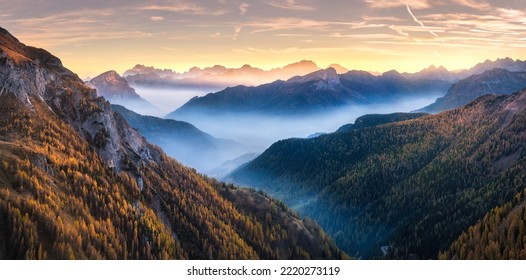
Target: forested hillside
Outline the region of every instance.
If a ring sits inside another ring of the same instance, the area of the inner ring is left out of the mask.
[[[233,172],[229,178],[235,182],[256,187],[269,192],[318,222],[330,233],[339,246],[356,257],[375,258],[437,258],[441,250],[445,250],[465,230],[482,218],[494,207],[505,204],[525,188],[524,179],[526,172],[524,147],[526,143],[526,90],[510,96],[484,96],[464,107],[433,116],[424,116],[413,120],[325,135],[312,139],[291,139],[277,142],[255,160]]]

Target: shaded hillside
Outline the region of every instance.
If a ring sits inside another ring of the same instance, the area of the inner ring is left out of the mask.
[[[197,169],[201,172],[206,172],[216,167],[225,161],[232,159],[248,151],[248,148],[237,142],[230,140],[216,138],[198,129],[189,123],[161,118],[140,115],[121,106],[117,105],[112,105],[112,110],[122,115],[132,127],[137,129],[150,142],[160,146],[166,153],[182,163],[186,165]]]
[[[504,69],[497,68],[480,74],[471,76],[454,84],[445,96],[437,99],[435,103],[418,110],[424,112],[434,113],[457,108],[466,104],[485,94],[510,94],[526,87],[526,72],[511,72]]]
[[[318,222],[330,233],[340,247],[357,257],[374,258],[382,257],[395,258],[437,258],[440,250],[446,250],[457,237],[493,208],[513,199],[516,193],[524,189],[523,180],[526,171],[524,148],[526,144],[526,91],[512,95],[485,96],[459,109],[432,116],[425,116],[414,120],[326,135],[311,139],[290,139],[277,142],[259,157],[230,174],[230,179],[235,182],[255,187],[269,192]]]
[[[62,66],[61,61],[44,50],[25,46],[5,30],[0,28],[0,180],[0,257],[10,259],[242,259],[339,258],[344,257],[317,225],[299,219],[275,201],[266,202],[266,207],[253,203],[262,199],[260,194],[248,191],[230,192],[225,195],[225,185],[199,175],[169,158],[158,148],[148,143],[140,134],[130,127],[122,116],[112,112],[109,103],[89,88],[74,74]],[[305,240],[314,241],[308,244],[302,244]]]

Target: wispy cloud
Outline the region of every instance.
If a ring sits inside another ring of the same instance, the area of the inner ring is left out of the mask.
[[[429,8],[431,7],[431,3],[427,0],[365,0],[365,1],[371,8],[380,9],[386,9],[391,8],[402,7],[407,5],[411,5],[414,9],[422,9]]]
[[[120,25],[112,22],[108,19],[114,19],[119,16],[113,10],[105,9],[93,10],[86,10],[60,13],[44,17],[15,19],[11,22],[15,24],[21,29],[16,35],[23,39],[27,40],[34,44],[43,47],[48,47],[60,45],[72,45],[111,39],[127,39],[150,38],[154,35],[151,33],[132,29],[122,30]]]
[[[389,25],[388,27],[393,30],[397,32],[397,33],[406,37],[409,37],[409,34],[403,31],[402,28],[394,26],[395,25]]]
[[[239,9],[239,14],[241,15],[245,15],[247,13],[248,9],[250,6],[250,4],[244,2],[240,4]]]
[[[474,9],[483,11],[491,9],[491,6],[487,3],[481,0],[452,0],[455,2],[463,6],[469,7]]]
[[[194,3],[178,2],[176,4],[163,6],[159,5],[150,5],[137,8],[140,10],[155,11],[168,11],[178,13],[196,15],[223,15],[229,12],[225,10],[212,10],[200,5]]]
[[[155,21],[161,21],[165,20],[165,18],[161,16],[154,16],[150,17],[150,20]]]
[[[410,7],[408,4],[406,5],[408,13],[410,14],[414,21],[420,25],[420,26],[426,30],[431,34],[443,42],[444,42],[435,32],[426,26],[425,25],[422,21],[418,20],[419,19],[415,16],[410,8]]]
[[[234,29],[234,35],[232,39],[235,40],[238,38],[240,31],[241,33],[242,27],[240,26],[236,26]]]
[[[266,2],[268,5],[279,8],[284,9],[298,11],[314,11],[315,9],[314,7],[310,6],[304,5],[297,3],[297,0],[271,0]]]

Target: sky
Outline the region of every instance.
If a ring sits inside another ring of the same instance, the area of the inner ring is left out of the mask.
[[[87,1],[57,0],[0,0],[0,26],[6,29],[26,44],[44,48],[59,57],[64,65],[83,77],[94,76],[111,69],[121,73],[137,64],[141,64],[183,71],[193,66],[203,67],[219,64],[229,67],[239,67],[246,64],[265,69],[278,67],[305,59],[315,61],[321,68],[336,62],[350,69],[384,72],[393,69],[403,72],[415,72],[431,65],[442,65],[451,70],[467,68],[485,60],[508,57],[525,60],[526,54],[526,0],[260,0],[151,0],[91,0]]]

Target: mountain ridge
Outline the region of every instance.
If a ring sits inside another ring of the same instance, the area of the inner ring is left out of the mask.
[[[453,84],[444,97],[439,98],[433,103],[423,108],[416,110],[421,112],[435,113],[451,109],[453,109],[466,104],[477,98],[486,94],[510,94],[526,87],[526,72],[514,72],[501,68],[493,68],[495,69],[484,71],[483,73],[470,76]]]
[[[306,74],[308,75],[293,77],[286,81],[279,80],[271,83],[253,87],[240,86],[230,87],[218,92],[208,94],[202,97],[195,97],[176,110],[167,115],[166,118],[181,119],[192,122],[193,115],[230,114],[241,114],[246,113],[268,115],[307,115],[351,105],[361,105],[388,102],[405,98],[420,97],[430,95],[434,96],[439,93],[444,92],[449,88],[450,83],[446,81],[410,80],[394,70],[385,73],[380,76],[375,76],[365,71],[350,71],[344,74],[338,74],[334,68],[330,68]]]

